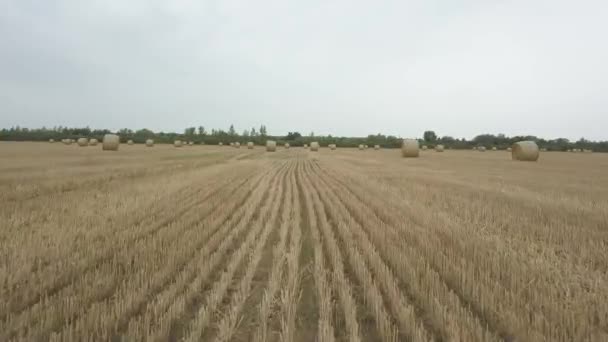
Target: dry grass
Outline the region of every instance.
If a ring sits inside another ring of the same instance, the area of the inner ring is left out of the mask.
[[[364,156],[354,149],[312,154],[300,149],[273,152],[205,146],[177,151],[170,145],[157,145],[153,150],[140,144],[110,154],[98,149],[74,149],[47,143],[0,143],[0,326],[0,341],[47,341],[118,340],[141,341],[377,341],[604,341],[608,339],[608,178],[608,155],[600,154],[547,153],[536,163],[513,162],[508,154],[450,150],[445,153],[427,153],[416,159],[402,159],[399,150],[385,149]]]

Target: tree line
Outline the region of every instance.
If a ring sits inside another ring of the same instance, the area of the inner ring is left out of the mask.
[[[176,140],[192,141],[196,144],[203,144],[216,145],[222,143],[238,142],[244,144],[251,141],[259,145],[265,144],[266,140],[275,140],[279,144],[288,143],[293,146],[300,146],[316,141],[323,147],[333,143],[340,147],[356,147],[361,144],[372,146],[379,145],[385,148],[399,148],[402,139],[396,136],[380,134],[370,135],[366,137],[342,137],[329,135],[319,136],[312,132],[304,136],[297,131],[291,132],[284,136],[276,136],[268,135],[266,126],[262,125],[258,128],[247,129],[239,133],[232,124],[228,130],[216,129],[206,130],[204,126],[186,128],[183,133],[167,132],[154,132],[148,129],[133,130],[124,128],[115,132],[106,129],[74,128],[60,126],[51,128],[39,128],[31,129],[17,126],[0,130],[0,141],[47,141],[51,139],[59,140],[63,139],[94,138],[101,140],[105,134],[112,133],[119,134],[122,143],[131,140],[137,143],[143,143],[148,139],[152,139],[157,143],[172,143]],[[469,140],[463,138],[459,139],[448,136],[438,136],[434,131],[428,130],[423,133],[420,143],[431,148],[439,144],[452,149],[470,149],[474,147],[484,146],[489,149],[493,147],[504,149],[510,146],[515,142],[525,140],[535,140],[539,146],[550,151],[565,151],[571,149],[588,149],[599,152],[608,152],[608,141],[592,141],[582,138],[577,141],[573,141],[563,138],[548,140],[534,136],[514,136],[510,137],[503,134],[481,134]]]

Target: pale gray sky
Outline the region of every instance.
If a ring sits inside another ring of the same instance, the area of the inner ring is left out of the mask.
[[[151,1],[147,0],[0,0],[0,127],[20,126],[89,126],[95,128],[148,128],[158,131],[181,131],[188,126],[226,129],[233,122],[238,131],[265,123],[272,135],[294,130],[324,134],[360,136],[379,132],[402,136],[421,136],[423,131],[431,128],[441,135],[469,138],[481,133],[532,134],[548,138],[563,137],[608,140],[608,1],[468,0],[464,1],[414,0],[410,1],[284,0]]]

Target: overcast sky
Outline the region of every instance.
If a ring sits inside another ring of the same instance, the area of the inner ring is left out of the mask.
[[[381,132],[405,137],[420,137],[427,128],[441,135],[470,138],[481,133],[531,134],[548,138],[563,137],[608,140],[608,1],[462,0],[365,1],[295,0],[250,1],[246,0],[189,1],[111,0],[0,0],[0,127],[87,126],[94,128],[147,128],[157,131],[180,131],[189,126],[227,129],[232,122],[238,131],[265,123],[270,134],[283,134],[295,130],[306,133],[358,136]]]

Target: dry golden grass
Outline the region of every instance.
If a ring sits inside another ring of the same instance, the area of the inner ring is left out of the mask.
[[[405,160],[396,148],[363,155],[353,148],[309,154],[306,150],[281,150],[269,155],[262,150],[228,149],[212,146],[184,150],[161,144],[152,149],[139,144],[113,153],[49,143],[0,143],[0,320],[0,341],[72,341],[95,340],[162,341],[504,341],[608,341],[608,155],[601,154],[543,153],[538,163],[513,162],[508,154],[450,150]]]

